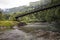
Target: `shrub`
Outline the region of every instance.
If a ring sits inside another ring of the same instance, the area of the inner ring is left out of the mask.
[[[16,21],[0,21],[0,26],[3,26],[10,27],[18,24],[17,23]]]

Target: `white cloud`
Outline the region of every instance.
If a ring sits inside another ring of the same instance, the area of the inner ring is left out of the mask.
[[[29,5],[29,2],[34,2],[39,0],[0,0],[0,8],[4,9],[9,8],[16,7],[24,5]]]

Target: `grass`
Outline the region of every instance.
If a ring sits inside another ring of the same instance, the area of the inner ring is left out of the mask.
[[[11,29],[16,25],[19,23],[16,21],[0,21],[0,31],[10,30]]]
[[[0,21],[0,27],[3,26],[8,27],[12,26],[17,25],[17,22],[15,21]]]

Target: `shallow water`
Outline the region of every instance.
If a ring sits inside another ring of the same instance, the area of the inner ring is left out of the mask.
[[[35,37],[37,36],[35,35],[33,35],[29,33],[27,33],[21,30],[17,30],[20,29],[16,26],[15,25],[13,30],[9,30],[5,31],[2,33],[0,31],[0,40],[49,40],[42,37],[40,38]],[[27,26],[32,27],[32,26],[35,27],[37,26],[40,27],[40,24],[39,23],[35,23],[35,24],[32,25],[32,24],[27,25]],[[43,26],[45,26],[44,24]]]
[[[32,36],[32,35],[29,34],[17,29],[15,29],[13,30],[8,31],[4,32],[1,36],[0,34],[0,40],[31,40]]]

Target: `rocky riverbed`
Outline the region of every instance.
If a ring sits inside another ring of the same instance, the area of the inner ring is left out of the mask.
[[[15,30],[6,31],[2,33],[0,31],[0,40],[60,40],[60,33],[58,32],[47,31],[39,30],[35,30],[34,32],[28,33],[22,31],[17,29],[13,29]]]
[[[26,26],[29,26],[29,27],[27,27],[25,26],[26,28],[23,27],[23,29],[20,29],[21,27],[19,28],[17,26],[14,26],[14,29],[8,30],[2,32],[2,31],[0,32],[0,40],[60,40],[60,33],[59,32],[47,31],[46,30],[41,30],[39,27],[41,27],[39,26],[40,24],[39,23],[35,23],[34,25],[30,24]],[[46,25],[45,23],[44,25],[42,24],[41,26],[43,25],[43,26]],[[33,26],[33,28],[29,28],[31,26],[32,27]],[[38,26],[38,27],[35,27]],[[35,28],[35,29],[34,29]],[[38,29],[37,28],[38,28]],[[36,30],[35,30],[36,29]]]
[[[0,40],[30,40],[32,37],[33,36],[29,34],[17,29],[13,29],[15,30],[6,31],[2,33],[0,33],[1,35],[0,36]]]

